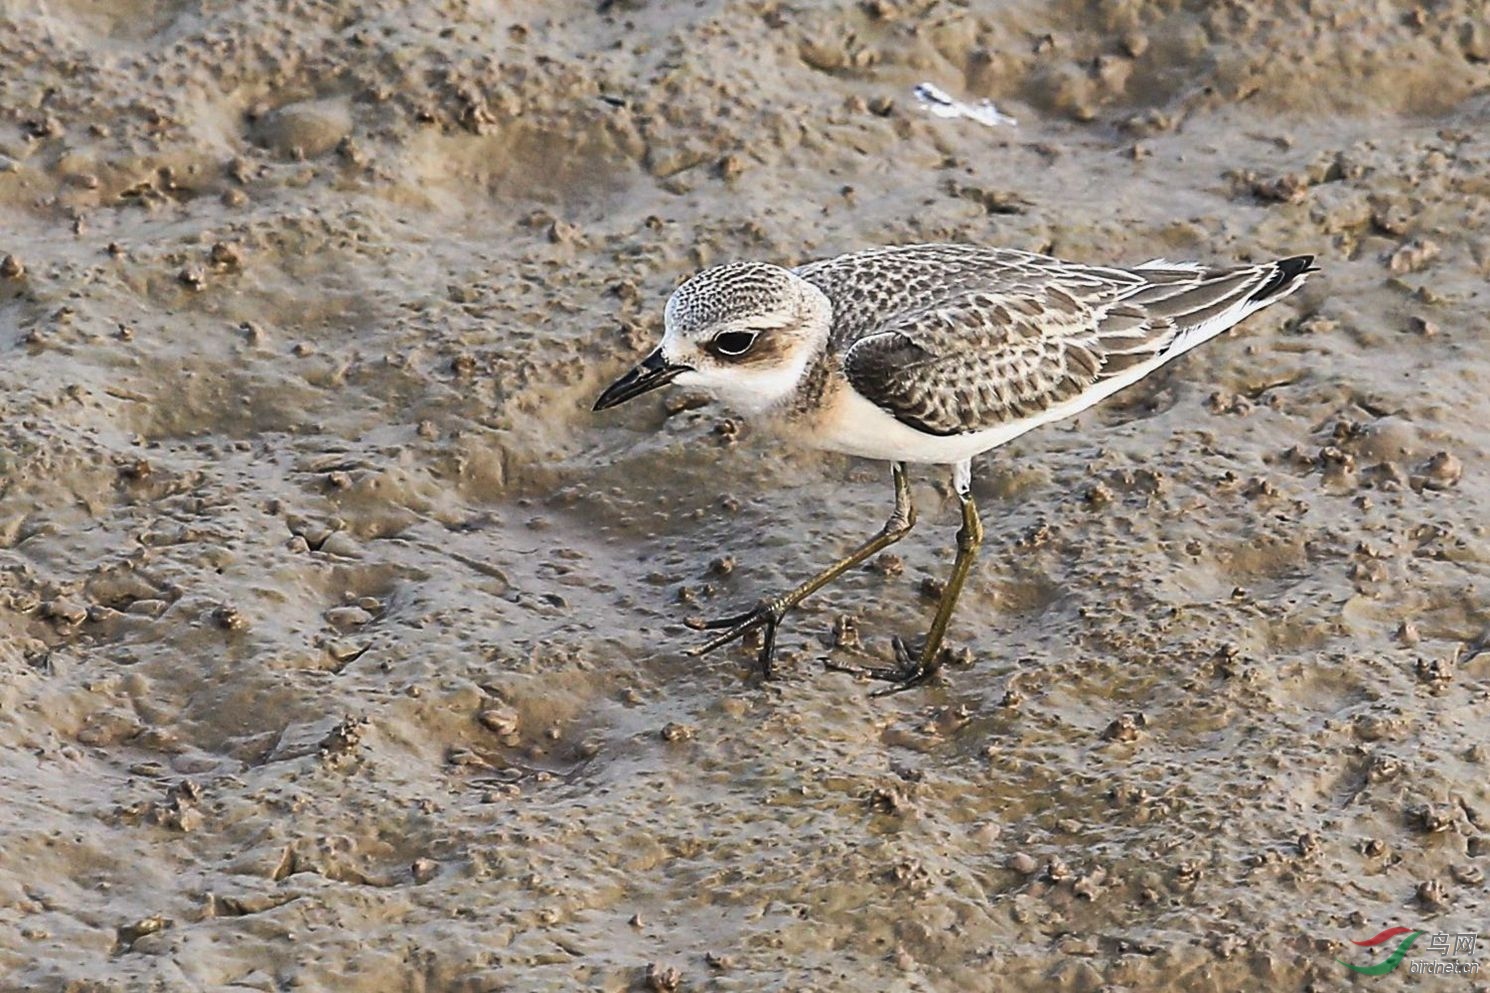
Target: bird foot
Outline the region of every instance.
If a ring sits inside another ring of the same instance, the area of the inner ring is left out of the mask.
[[[846,664],[827,659],[823,660],[826,668],[832,671],[843,672],[866,678],[884,681],[892,684],[872,693],[872,697],[882,697],[905,691],[932,681],[938,676],[941,667],[939,658],[929,661],[924,658],[921,653],[912,653],[901,637],[895,636],[893,642],[896,664],[892,666],[871,666]]]
[[[777,600],[764,600],[749,611],[712,620],[693,618],[685,620],[686,625],[696,630],[719,630],[723,632],[703,644],[687,650],[686,654],[692,657],[699,657],[734,641],[739,640],[756,630],[762,630],[762,642],[757,659],[762,678],[775,679],[774,657],[776,633],[787,608]]]

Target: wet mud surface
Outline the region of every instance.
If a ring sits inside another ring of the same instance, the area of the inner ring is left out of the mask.
[[[0,22],[0,742],[0,988],[8,990],[1183,990],[1482,989],[1485,977],[1353,976],[1334,960],[1380,961],[1348,943],[1398,923],[1435,933],[1482,930],[1490,850],[1490,485],[1487,481],[1490,37],[1482,5],[1099,3],[493,3],[73,3],[7,6]],[[914,475],[922,523],[899,547],[807,603],[783,628],[780,683],[758,685],[748,648],[691,660],[685,617],[732,612],[804,576],[879,526],[892,502],[886,467],[785,449],[730,415],[675,391],[597,417],[589,402],[657,337],[666,292],[700,264],[747,257],[793,262],[871,245],[945,239],[996,243],[1094,261],[1320,255],[1308,288],[1079,420],[1038,431],[974,463],[988,537],[949,635],[960,656],[943,685],[880,700],[821,660],[888,660],[892,634],[920,635],[951,558],[956,504],[940,471]],[[1018,117],[1015,129],[930,117],[910,96],[922,79]]]

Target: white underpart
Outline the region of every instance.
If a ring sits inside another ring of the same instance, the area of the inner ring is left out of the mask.
[[[953,482],[955,488],[959,495],[965,498],[970,497],[972,484],[971,461],[965,460],[956,463],[954,467]]]
[[[756,369],[736,367],[684,371],[673,382],[682,386],[703,388],[709,392],[726,406],[748,418],[766,413],[793,393],[805,373],[805,356],[802,362],[787,366],[768,369]]]
[[[1205,271],[1206,266],[1197,262],[1173,262],[1163,257],[1159,257],[1144,262],[1134,267],[1139,270],[1148,269],[1179,271],[1186,271],[1199,273]]]
[[[1075,415],[1137,381],[1169,361],[1212,338],[1280,297],[1274,296],[1260,302],[1245,300],[1229,310],[1180,334],[1169,351],[1151,361],[1134,366],[1121,375],[1101,381],[1083,393],[1032,416],[974,432],[942,436],[925,433],[902,422],[851,389],[845,389],[840,400],[842,414],[825,430],[802,439],[807,443],[826,450],[875,459],[936,464],[956,464],[1000,446],[1037,427]]]

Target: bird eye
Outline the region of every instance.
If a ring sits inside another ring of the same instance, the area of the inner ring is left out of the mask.
[[[712,349],[719,355],[729,357],[736,357],[745,354],[753,345],[757,337],[755,333],[743,331],[728,331],[715,336],[711,343]]]

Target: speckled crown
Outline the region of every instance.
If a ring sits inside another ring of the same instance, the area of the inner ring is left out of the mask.
[[[665,314],[668,326],[683,335],[727,321],[756,315],[777,314],[792,307],[799,293],[792,273],[782,267],[760,262],[732,262],[699,272],[679,286],[668,301]]]

